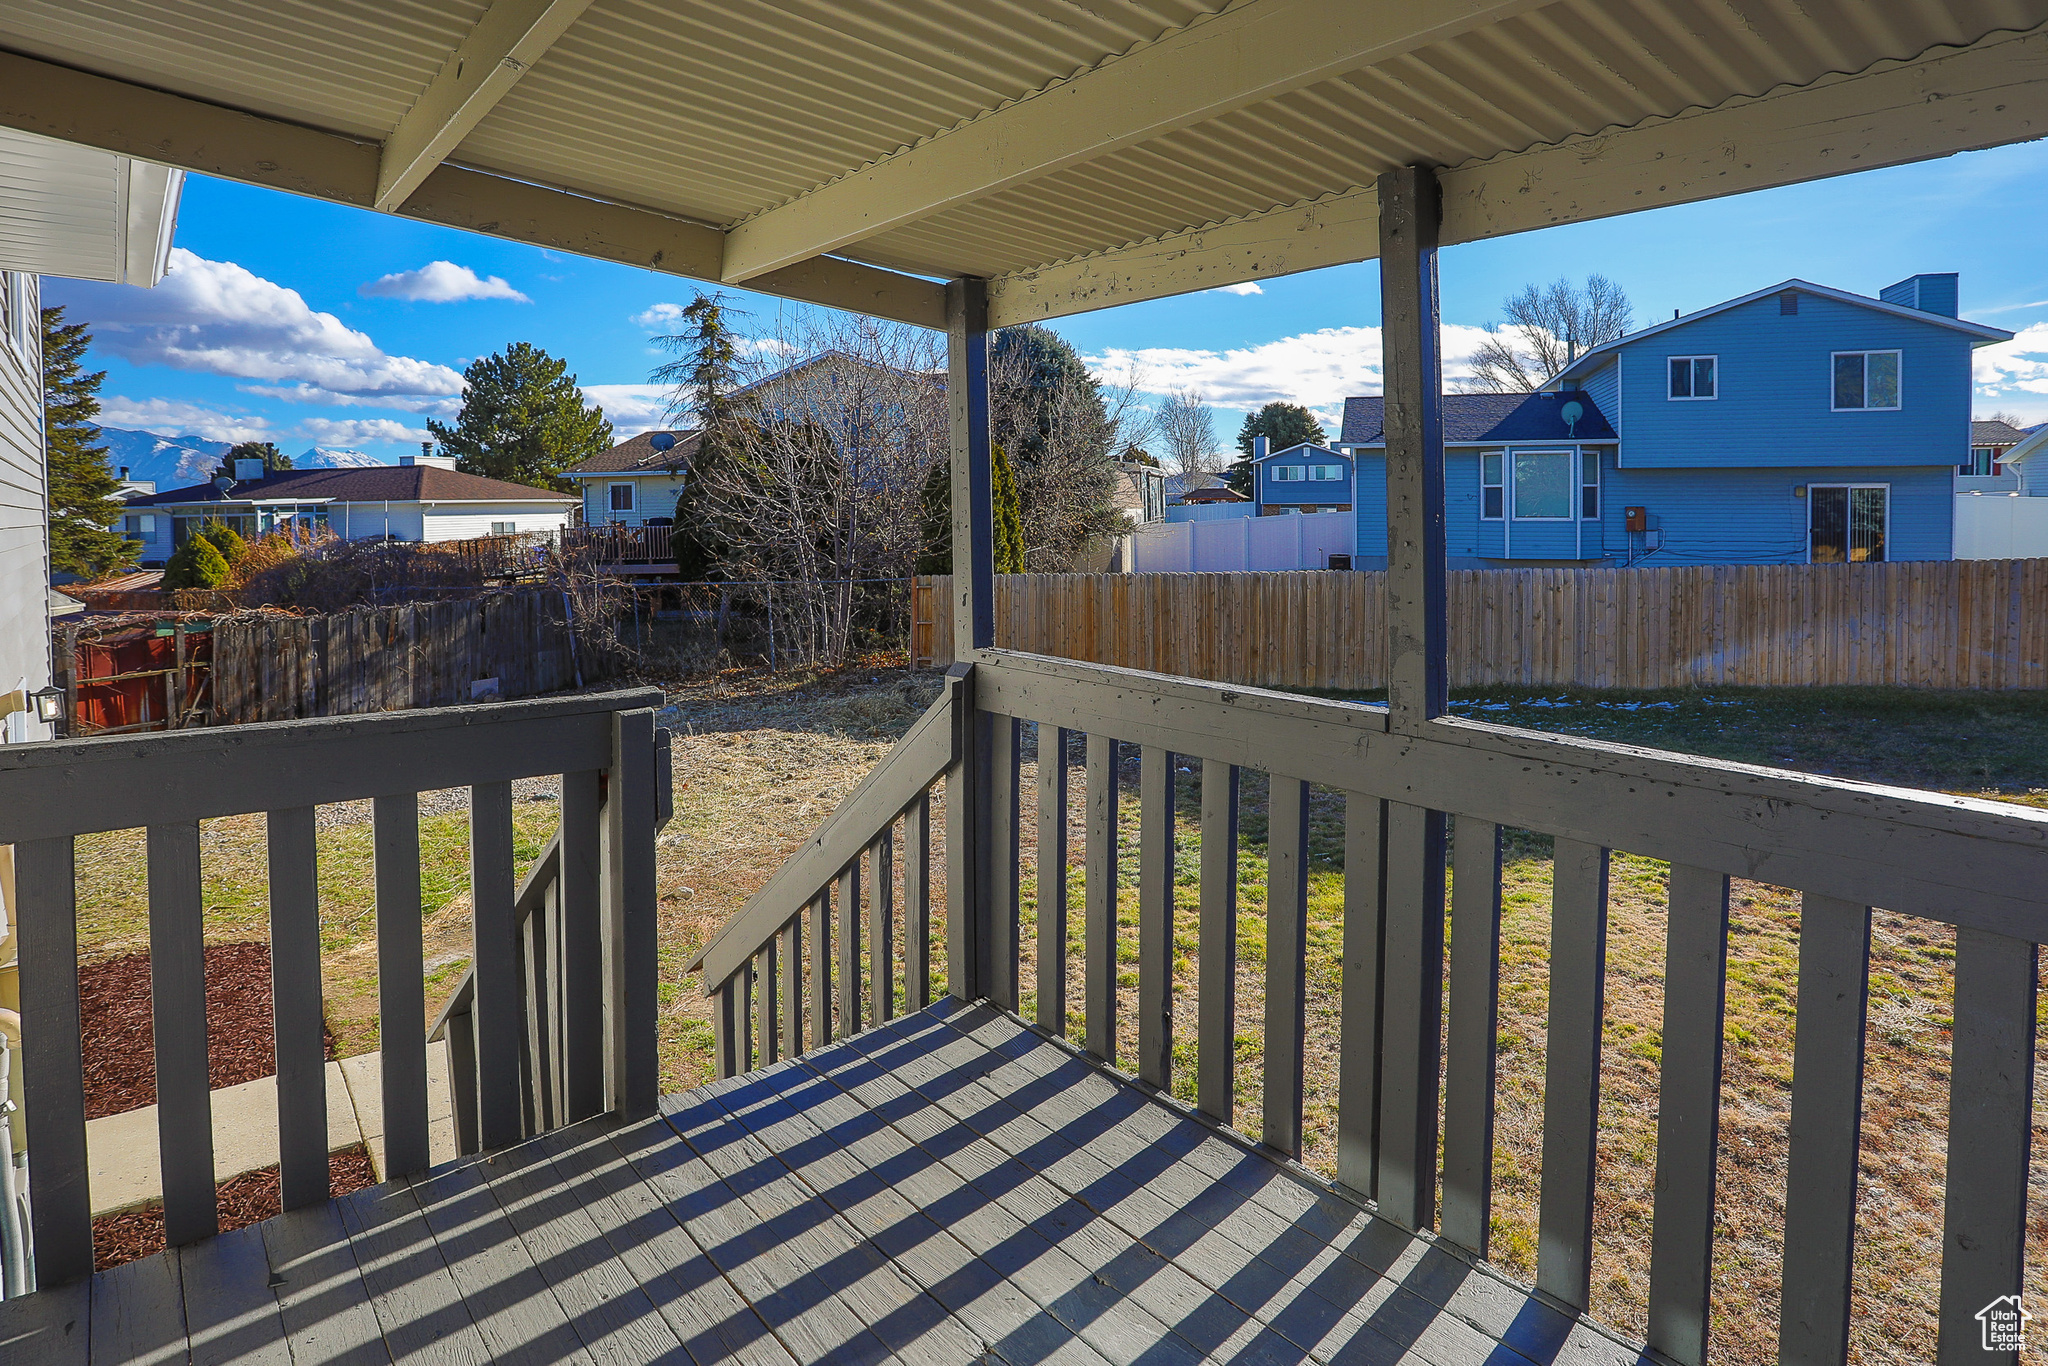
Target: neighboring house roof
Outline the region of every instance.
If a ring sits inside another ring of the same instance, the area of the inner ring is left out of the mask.
[[[645,432],[594,456],[563,472],[572,478],[609,474],[646,473],[687,467],[703,436],[701,429],[668,433],[676,437],[676,444],[666,451],[657,451],[652,444],[655,431]]]
[[[1614,441],[1617,436],[1605,416],[1586,393],[1568,390],[1555,393],[1508,393],[1446,394],[1441,397],[1445,442],[1449,444],[1536,441]],[[1381,395],[1347,398],[1340,440],[1349,445],[1384,446],[1384,399]],[[1566,402],[1578,401],[1584,411],[1575,423],[1567,423],[1560,413]]]
[[[272,472],[261,480],[239,483],[225,496],[210,482],[130,500],[126,507],[265,502],[518,502],[574,503],[575,498],[545,490],[427,465],[414,465]]]
[[[1972,447],[2001,446],[2015,445],[2025,438],[2025,433],[2003,421],[1995,420],[1988,421],[1972,420],[1970,438]]]
[[[1546,390],[1596,369],[1619,348],[1726,311],[1794,290],[1922,323],[1950,328],[1973,337],[1975,347],[2013,339],[2014,333],[1997,328],[1808,282],[1795,278],[1667,321],[1661,322],[1590,349],[1543,385]]]
[[[1247,496],[1225,486],[1195,488],[1182,495],[1178,501],[1188,504],[1200,504],[1242,502],[1252,501]]]
[[[1262,461],[1306,451],[1311,451],[1341,459],[1349,459],[1346,453],[1338,451],[1326,446],[1310,442],[1303,442],[1282,450],[1268,452],[1265,456],[1257,457],[1249,463],[1255,464]]]
[[[2020,441],[2005,452],[2002,458],[2003,463],[2007,465],[2023,464],[2036,454],[2048,448],[2048,423],[2034,428]]]
[[[1223,477],[1213,473],[1191,473],[1177,472],[1166,475],[1165,486],[1169,498],[1180,498],[1191,492],[1228,486]]]

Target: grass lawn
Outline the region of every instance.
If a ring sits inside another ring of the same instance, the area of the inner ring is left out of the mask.
[[[685,1090],[712,1074],[709,1004],[680,968],[881,758],[937,691],[937,677],[876,669],[819,679],[723,675],[671,692],[677,813],[659,849],[663,1088]],[[1658,693],[1493,690],[1456,699],[1457,713],[1508,724],[1874,780],[2048,805],[2048,698],[2026,694],[1927,694],[1875,689],[1747,690]],[[1944,1172],[1952,934],[1941,927],[1880,912],[1874,933],[1863,1183],[1852,1359],[1865,1363],[1931,1360]],[[1736,882],[1730,955],[1717,1268],[1716,1361],[1764,1363],[1775,1360],[1776,1293],[1797,969],[1798,897],[1777,887]],[[1612,860],[1594,1312],[1639,1335],[1644,1325],[1661,1027],[1666,868],[1621,851]],[[1551,848],[1547,837],[1509,831],[1504,861],[1499,1103],[1493,1257],[1515,1276],[1533,1278],[1547,1002]],[[1340,798],[1318,789],[1312,799],[1305,1163],[1334,1172],[1336,1043],[1343,881]],[[376,983],[369,823],[321,828],[321,906],[328,1015],[344,1055],[376,1046]],[[1265,955],[1265,778],[1244,774],[1239,869],[1238,1128],[1257,1135]],[[468,961],[467,817],[458,810],[422,818],[429,1012],[436,1010]],[[147,947],[141,832],[122,832],[80,840],[81,946],[93,957]],[[207,821],[201,841],[208,941],[266,938],[261,817]],[[1193,1099],[1200,799],[1195,773],[1177,775],[1176,1093]],[[1130,1065],[1136,1004],[1136,753],[1123,766],[1118,950],[1124,1059]],[[1069,1037],[1081,1037],[1085,784],[1076,750],[1070,811]],[[1022,811],[1025,1012],[1035,1007],[1035,802]],[[520,861],[535,858],[556,822],[554,803],[525,799],[514,806]],[[2048,1297],[2048,1216],[2030,1238],[2028,1294]],[[2048,1152],[2036,1154],[2037,1207],[2048,1211]],[[943,818],[934,820],[933,868],[944,869]],[[1027,726],[1024,785],[1031,792],[1037,758]]]

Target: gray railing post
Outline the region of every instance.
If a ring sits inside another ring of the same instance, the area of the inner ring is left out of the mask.
[[[608,1108],[626,1115],[650,1113],[658,1103],[657,962],[655,847],[657,808],[654,711],[643,709],[612,714],[612,758],[605,801],[604,933],[603,960],[607,1007],[606,1079]]]
[[[948,351],[955,659],[960,661],[994,645],[994,552],[992,506],[992,461],[988,412],[987,283],[966,277],[947,284]],[[948,781],[948,992],[968,1001],[986,994],[991,980],[993,865],[991,723],[974,711],[969,682],[964,677],[958,685],[960,702],[958,759]]]

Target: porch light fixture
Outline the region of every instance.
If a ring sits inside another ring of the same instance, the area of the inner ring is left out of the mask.
[[[28,697],[33,705],[38,720],[48,724],[64,720],[65,704],[65,690],[54,686],[29,692]]]

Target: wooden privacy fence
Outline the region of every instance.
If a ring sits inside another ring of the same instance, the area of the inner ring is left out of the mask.
[[[524,592],[300,618],[269,616],[223,620],[214,628],[214,723],[234,723],[349,715],[469,702],[483,696],[522,697],[582,685],[603,675],[603,663],[574,639],[562,595],[551,592]]]
[[[1450,683],[1454,688],[1506,684],[1634,688],[1721,685],[1875,684],[1994,689],[2048,687],[2048,559],[1864,564],[1456,571],[1447,575]],[[1002,648],[1243,685],[1367,690],[1385,687],[1383,571],[1278,573],[1005,575],[997,577],[995,645]],[[949,575],[917,579],[913,592],[912,660],[941,667],[953,662]]]

